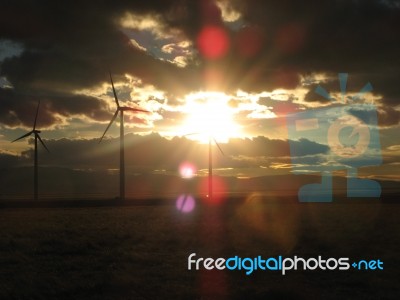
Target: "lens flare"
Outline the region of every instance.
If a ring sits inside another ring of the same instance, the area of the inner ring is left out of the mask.
[[[246,198],[244,203],[237,207],[235,223],[241,230],[244,228],[252,233],[252,235],[240,236],[240,240],[235,241],[241,243],[246,242],[252,244],[254,238],[263,240],[266,242],[274,244],[278,249],[290,250],[294,248],[298,240],[299,224],[300,213],[295,198],[288,198],[284,200],[281,198],[273,195],[253,193]]]
[[[186,163],[182,163],[179,167],[179,172],[182,178],[189,179],[194,177],[196,173],[196,169],[195,166],[189,163],[185,162]]]
[[[200,194],[205,195],[206,195],[204,199],[204,200],[206,204],[215,205],[219,205],[224,203],[227,198],[227,187],[222,177],[216,176],[212,176],[212,194],[210,198],[209,191],[209,179],[208,177],[204,177],[199,184],[199,185],[198,189]]]
[[[244,57],[252,57],[256,55],[261,51],[264,41],[264,35],[260,28],[256,27],[243,27],[238,33],[236,37],[236,44],[237,50],[240,55]]]
[[[229,40],[227,34],[223,28],[216,26],[205,26],[198,35],[197,42],[200,53],[207,59],[217,59],[221,57],[226,54],[229,48]]]
[[[184,213],[188,213],[192,211],[195,207],[195,199],[190,195],[184,194],[179,196],[176,202],[176,207],[180,212]]]

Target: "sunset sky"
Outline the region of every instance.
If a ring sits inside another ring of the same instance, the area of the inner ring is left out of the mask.
[[[288,173],[291,169],[287,123],[287,117],[301,112],[333,107],[339,103],[373,103],[377,109],[383,165],[363,168],[360,173],[369,177],[400,180],[400,34],[400,0],[334,0],[330,1],[260,0],[178,0],[132,1],[4,1],[0,6],[0,168],[32,164],[32,138],[10,143],[32,128],[37,102],[41,101],[38,124],[43,139],[52,153],[47,154],[39,147],[40,164],[44,166],[58,166],[76,169],[118,169],[119,122],[113,123],[103,143],[97,144],[116,108],[108,75],[110,70],[121,103],[127,106],[140,107],[152,113],[125,114],[126,151],[128,170],[147,169],[157,173],[174,173],[182,162],[188,161],[196,165],[200,174],[207,166],[206,143],[210,134],[221,144],[227,157],[221,158],[215,150],[217,174],[244,177]],[[319,158],[329,154],[329,148],[322,142],[298,138],[305,164],[318,164]],[[337,73],[349,73],[346,92],[342,94]],[[330,101],[315,92],[318,86],[324,88],[335,101]],[[356,97],[359,92],[367,83],[371,83],[373,90]],[[202,134],[184,136],[195,131]]]

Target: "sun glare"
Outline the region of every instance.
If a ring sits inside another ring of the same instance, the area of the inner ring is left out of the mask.
[[[207,143],[210,137],[211,137],[222,143],[228,142],[229,138],[239,137],[241,133],[241,127],[233,120],[234,112],[235,114],[234,108],[229,106],[229,96],[219,92],[198,92],[187,95],[184,110],[187,116],[182,125],[181,134],[192,134],[187,137],[199,141],[202,143]]]

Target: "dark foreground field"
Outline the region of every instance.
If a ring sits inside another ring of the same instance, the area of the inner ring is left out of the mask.
[[[300,204],[292,200],[254,195],[245,199],[241,199],[219,206],[198,205],[193,212],[187,214],[177,211],[173,202],[109,207],[73,207],[7,208],[0,209],[0,299],[223,299],[400,299],[399,269],[400,231],[399,213],[400,205],[378,201],[346,201],[330,204]],[[384,262],[384,270],[362,271],[351,269],[347,271],[290,271],[283,277],[279,271],[256,271],[248,276],[242,271],[187,271],[187,257],[194,251],[198,257],[265,256],[293,256],[334,258],[347,257],[351,260],[368,259],[379,259]]]

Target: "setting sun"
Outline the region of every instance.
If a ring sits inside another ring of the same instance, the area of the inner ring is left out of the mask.
[[[235,109],[229,106],[229,96],[219,92],[198,92],[190,94],[185,97],[186,103],[183,109],[187,116],[182,124],[181,134],[194,134],[189,137],[203,143],[207,143],[210,136],[217,140],[219,142],[228,142],[229,138],[241,136],[241,126],[234,121]]]

